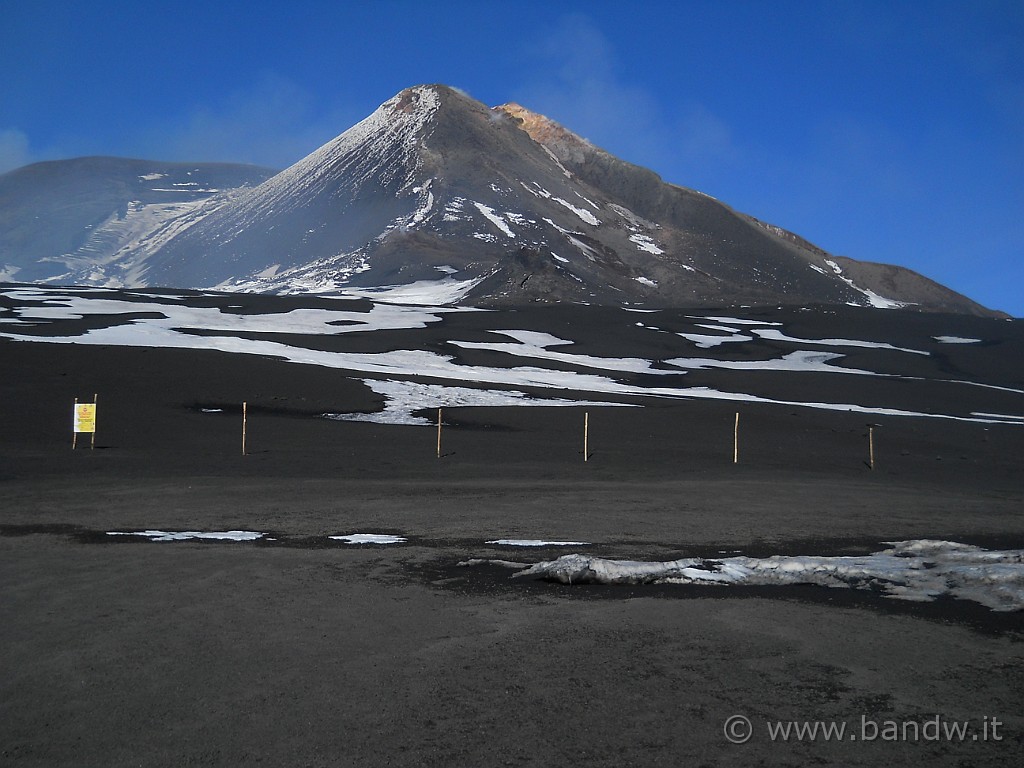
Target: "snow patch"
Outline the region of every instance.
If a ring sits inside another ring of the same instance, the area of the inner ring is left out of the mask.
[[[855,375],[878,375],[856,369],[852,369],[830,366],[828,362],[843,358],[837,353],[801,350],[788,353],[780,358],[770,360],[756,361],[719,360],[712,358],[680,358],[665,360],[667,364],[691,370],[714,369],[723,369],[757,371],[772,371],[845,373]],[[710,337],[713,339],[720,338],[730,340],[726,337]],[[705,337],[696,336],[703,341]],[[737,341],[746,340],[738,337]]]
[[[583,222],[593,226],[598,226],[601,224],[600,220],[587,210],[575,206],[561,198],[555,197],[551,197],[553,201],[567,208],[577,215]]]
[[[1001,421],[1012,424],[1024,424],[1024,415],[990,413],[984,412],[972,412],[973,417],[974,416]]]
[[[444,208],[443,220],[453,222],[463,220],[469,218],[463,215],[463,206],[465,202],[465,198],[459,197],[454,197]]]
[[[809,339],[789,336],[776,329],[755,329],[751,332],[762,338],[772,340],[803,344],[830,346],[837,346],[880,349],[885,349],[929,356],[930,352],[895,346],[882,342],[873,342],[857,340],[839,339]]]
[[[518,343],[507,343],[471,342],[451,340],[452,345],[468,349],[480,349],[500,352],[519,357],[551,360],[586,368],[590,368],[608,371],[665,375],[672,372],[653,368],[653,361],[640,358],[616,358],[574,354],[567,352],[553,351],[548,347],[572,344],[549,334],[524,331],[509,331],[505,330],[494,332],[514,338]]]
[[[573,245],[585,256],[594,263],[597,259],[598,253],[596,249],[585,243],[570,233],[565,235],[572,245]]]
[[[488,544],[506,546],[529,547],[562,546],[579,546],[591,544],[590,542],[578,541],[551,541],[539,539],[498,539],[485,542]]]
[[[732,325],[754,325],[781,326],[783,323],[777,322],[730,317],[712,316],[701,317],[699,316],[688,316],[689,318],[694,319],[709,320],[718,323],[722,323]]]
[[[848,588],[873,591],[894,599],[926,602],[945,596],[977,602],[995,611],[1024,611],[1024,550],[992,551],[956,542],[932,540],[887,542],[890,548],[866,555],[849,557],[785,556],[754,558],[740,556],[717,559],[688,558],[664,562],[612,560],[580,554],[565,555],[555,560],[536,563],[514,574],[512,578],[537,577],[566,584],[636,584],[781,585],[810,584],[833,588]]]
[[[281,266],[280,264],[275,264],[268,267],[261,272],[257,273],[257,277],[262,278],[271,278],[276,276]]]
[[[408,539],[401,536],[386,534],[359,533],[344,535],[334,535],[327,537],[332,540],[343,541],[344,543],[353,545],[366,544],[386,545],[393,544],[405,543]]]
[[[363,383],[374,392],[385,397],[385,405],[382,411],[370,413],[335,413],[323,414],[324,418],[341,421],[364,422],[395,425],[436,426],[436,420],[415,415],[419,412],[441,408],[466,407],[507,407],[536,406],[545,407],[608,406],[626,406],[615,402],[535,397],[518,390],[500,390],[438,385],[404,381],[362,379]]]
[[[660,255],[665,252],[656,245],[651,237],[641,234],[634,234],[629,237],[630,241],[637,245],[638,250],[644,251],[656,255]]]
[[[730,343],[752,341],[753,337],[737,333],[733,333],[726,335],[714,335],[691,333],[679,332],[677,335],[692,342],[699,348],[708,349],[716,347],[726,343]]]
[[[207,540],[255,541],[266,535],[265,533],[250,531],[237,530],[218,532],[187,531],[169,532],[158,530],[147,530],[131,532],[111,531],[105,532],[111,536],[134,536],[147,538],[152,541],[164,542],[169,541],[179,541],[196,539]]]
[[[530,224],[535,224],[536,222],[527,218],[523,215],[512,211],[505,211],[504,214],[507,219],[513,223],[520,226],[526,226]]]
[[[492,332],[502,335],[507,336],[514,339],[522,344],[539,347],[545,349],[552,346],[561,346],[574,344],[568,340],[562,339],[546,332],[540,332],[520,330],[499,330]]]

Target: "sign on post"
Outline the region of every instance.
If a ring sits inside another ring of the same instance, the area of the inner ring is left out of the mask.
[[[73,449],[75,449],[77,444],[77,435],[80,433],[86,433],[91,435],[91,448],[95,448],[95,440],[97,413],[97,406],[98,396],[94,396],[94,401],[91,403],[79,403],[76,397],[73,412]]]
[[[96,404],[92,403],[84,403],[75,405],[74,426],[74,431],[78,433],[95,433],[96,421]]]

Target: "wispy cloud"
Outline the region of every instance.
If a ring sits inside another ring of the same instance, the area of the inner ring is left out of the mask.
[[[29,145],[29,139],[25,133],[16,129],[0,129],[0,174],[33,162],[33,158]]]
[[[740,158],[741,152],[736,142],[732,128],[728,123],[701,103],[694,101],[688,101],[674,124],[676,131],[676,145],[682,161],[686,163],[703,162],[732,165]]]
[[[540,40],[535,41],[527,59],[534,68],[525,74],[526,82],[514,95],[528,109],[543,113],[597,145],[624,159],[676,177],[668,180],[687,183],[677,176],[698,165],[732,165],[740,154],[729,125],[706,105],[692,99],[680,98],[676,113],[666,112],[664,94],[654,93],[642,84],[630,82],[619,73],[619,55],[606,35],[586,14],[567,15]]]
[[[564,18],[540,40],[532,42],[534,50],[525,58],[536,68],[526,75],[527,83],[515,93],[515,98],[532,110],[543,113],[596,144],[621,154],[636,153],[641,146],[660,143],[650,135],[660,131],[657,101],[642,88],[625,83],[615,75],[615,55],[607,39],[589,17],[576,14]]]
[[[143,149],[150,156],[179,160],[244,162],[279,168],[288,166],[333,138],[363,116],[336,107],[326,113],[318,111],[316,102],[309,92],[288,79],[268,72],[251,86],[226,95],[221,103],[197,105],[182,123],[155,131],[142,139]]]

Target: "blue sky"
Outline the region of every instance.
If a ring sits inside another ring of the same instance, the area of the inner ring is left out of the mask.
[[[457,86],[490,106],[513,100],[548,116],[623,159],[652,168],[668,181],[703,191],[744,212],[795,231],[835,254],[908,266],[989,306],[1024,315],[1024,1],[834,1],[520,2],[192,2],[0,0],[0,172],[38,160],[98,154],[170,160],[226,160],[285,167],[349,127],[405,86],[436,82]]]

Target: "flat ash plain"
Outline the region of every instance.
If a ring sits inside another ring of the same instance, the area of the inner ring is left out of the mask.
[[[470,557],[532,562],[578,551],[614,558],[664,560],[693,556],[869,553],[896,539],[946,539],[998,549],[1024,549],[1024,428],[1017,424],[857,413],[760,402],[618,396],[639,407],[445,407],[440,459],[432,426],[328,420],[321,414],[379,411],[383,400],[353,372],[222,351],[0,340],[0,499],[0,757],[5,765],[535,765],[868,765],[920,762],[941,766],[1014,764],[1024,750],[1024,617],[957,599],[915,604],[851,590],[816,587],[576,586],[520,580],[499,566],[458,567]],[[809,373],[797,379],[759,373],[760,395],[793,401],[880,402],[910,410],[961,408],[962,392],[938,384]],[[1020,389],[1020,361],[950,343],[944,376],[973,367],[990,384]],[[100,395],[96,448],[71,451],[70,403]],[[260,539],[157,541],[107,531],[260,531]],[[845,723],[843,738],[770,738],[770,722]],[[942,320],[951,337],[977,338],[1000,321]],[[967,737],[930,739],[924,725],[936,719],[971,724]],[[501,538],[591,542],[585,546],[512,547],[485,543]],[[351,545],[328,537],[359,533],[393,534],[405,542]],[[1019,394],[992,389],[993,413],[1018,414]],[[750,719],[750,739],[733,744],[723,728],[737,714]],[[566,314],[564,326],[597,348],[601,333]],[[725,389],[736,371],[700,371],[700,385]],[[630,355],[629,338],[611,335],[607,354]],[[452,336],[443,321],[427,328],[429,346]],[[734,412],[741,412],[739,464],[732,464]],[[1018,350],[1017,320],[994,346]],[[915,315],[891,344],[913,347]],[[867,423],[874,424],[876,469],[868,468]],[[241,402],[247,402],[247,453],[241,456]],[[589,413],[589,456],[583,461],[583,412]],[[882,366],[890,350],[864,349]],[[585,399],[594,392],[561,391],[554,396]],[[918,375],[934,377],[922,355]],[[496,349],[465,352],[496,359]],[[366,336],[345,343],[379,346]]]

